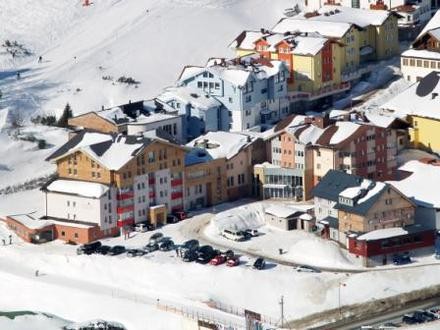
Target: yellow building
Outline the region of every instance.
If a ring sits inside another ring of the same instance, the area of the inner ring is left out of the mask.
[[[382,106],[383,110],[397,116],[406,118],[411,125],[410,134],[411,142],[414,147],[436,152],[440,152],[440,87],[440,73],[437,71],[433,71],[418,82],[415,83]]]

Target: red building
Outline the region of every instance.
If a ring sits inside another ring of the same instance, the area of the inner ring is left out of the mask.
[[[418,225],[412,225],[402,228],[398,227],[375,230],[359,236],[353,234],[348,237],[348,248],[349,252],[362,259],[363,266],[385,265],[392,262],[394,255],[412,251],[423,248],[433,247],[435,243],[435,230]]]

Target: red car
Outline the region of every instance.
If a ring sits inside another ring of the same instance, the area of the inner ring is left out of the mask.
[[[223,255],[218,255],[212,259],[209,263],[212,265],[218,265],[222,264],[226,262],[226,257]]]
[[[187,218],[187,215],[185,211],[177,211],[172,214],[176,217],[177,217],[178,220],[181,221]]]
[[[238,257],[235,257],[228,259],[226,265],[230,267],[234,267],[239,265],[240,262]]]

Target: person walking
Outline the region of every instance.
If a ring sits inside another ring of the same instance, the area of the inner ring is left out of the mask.
[[[35,277],[38,277],[39,276],[39,272],[38,268],[35,272]]]
[[[12,235],[9,235],[9,243],[11,246],[12,242]]]
[[[3,245],[4,247],[6,244],[6,243],[5,239],[2,239]]]

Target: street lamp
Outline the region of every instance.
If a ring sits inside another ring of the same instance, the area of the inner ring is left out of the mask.
[[[338,306],[340,317],[342,317],[341,300],[341,288],[346,286],[346,283],[344,283],[341,281],[339,281],[338,284]]]

